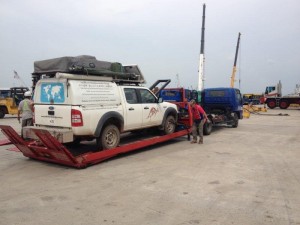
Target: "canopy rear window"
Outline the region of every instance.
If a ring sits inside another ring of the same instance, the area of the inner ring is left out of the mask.
[[[65,99],[65,96],[64,85],[65,84],[56,82],[54,83],[42,83],[41,86],[40,102],[43,103],[51,103],[49,104],[58,103],[64,103]]]

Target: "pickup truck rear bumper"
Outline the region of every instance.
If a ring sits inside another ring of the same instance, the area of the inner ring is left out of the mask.
[[[74,140],[73,131],[67,128],[58,128],[42,127],[30,126],[26,126],[28,127],[24,127],[22,131],[23,133],[23,138],[26,139],[31,139],[38,140],[38,138],[33,131],[33,129],[38,130],[45,130],[47,131],[61,143],[66,143],[71,142]]]

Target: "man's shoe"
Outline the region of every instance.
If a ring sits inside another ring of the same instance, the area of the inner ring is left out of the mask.
[[[195,140],[191,141],[191,144],[198,143],[196,142],[198,141]]]
[[[198,144],[203,144],[203,140],[199,140]]]

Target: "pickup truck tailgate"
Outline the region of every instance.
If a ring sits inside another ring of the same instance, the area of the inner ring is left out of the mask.
[[[38,125],[56,127],[71,127],[71,105],[46,105],[39,104],[35,105],[35,124]]]

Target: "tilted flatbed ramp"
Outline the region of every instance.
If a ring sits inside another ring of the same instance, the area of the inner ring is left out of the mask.
[[[47,131],[43,130],[33,129],[34,133],[35,133],[39,140],[37,141],[27,141],[23,140],[19,134],[10,126],[4,125],[0,125],[0,128],[8,140],[2,142],[4,143],[8,143],[8,141],[15,146],[22,152],[24,156],[42,161],[43,161],[79,168],[84,168],[90,165],[96,164],[120,154],[132,151],[160,143],[179,137],[187,135],[189,136],[191,129],[190,127],[182,129],[171,134],[160,136],[156,136],[148,138],[122,145],[113,149],[106,150],[94,152],[86,152],[75,157],[68,148],[64,145],[59,142]]]
[[[48,132],[49,131],[31,128],[39,140],[33,140],[25,141],[11,126],[5,125],[0,125],[0,128],[7,138],[7,139],[0,141],[0,145],[12,144],[23,153],[24,156],[42,161],[50,162],[77,168],[84,168],[90,165],[96,164],[120,154],[129,152],[149,146],[164,142],[179,137],[187,135],[189,140],[193,122],[192,119],[191,108],[187,102],[177,102],[176,105],[185,111],[178,113],[178,119],[176,131],[172,134],[151,136],[150,137],[141,139],[137,141],[135,140],[112,149],[104,150],[99,150],[89,147],[84,149],[81,145],[77,146],[77,153],[71,151],[71,149],[61,143]]]
[[[11,141],[8,139],[3,139],[1,140],[0,141],[0,146],[7,145],[11,144]]]

